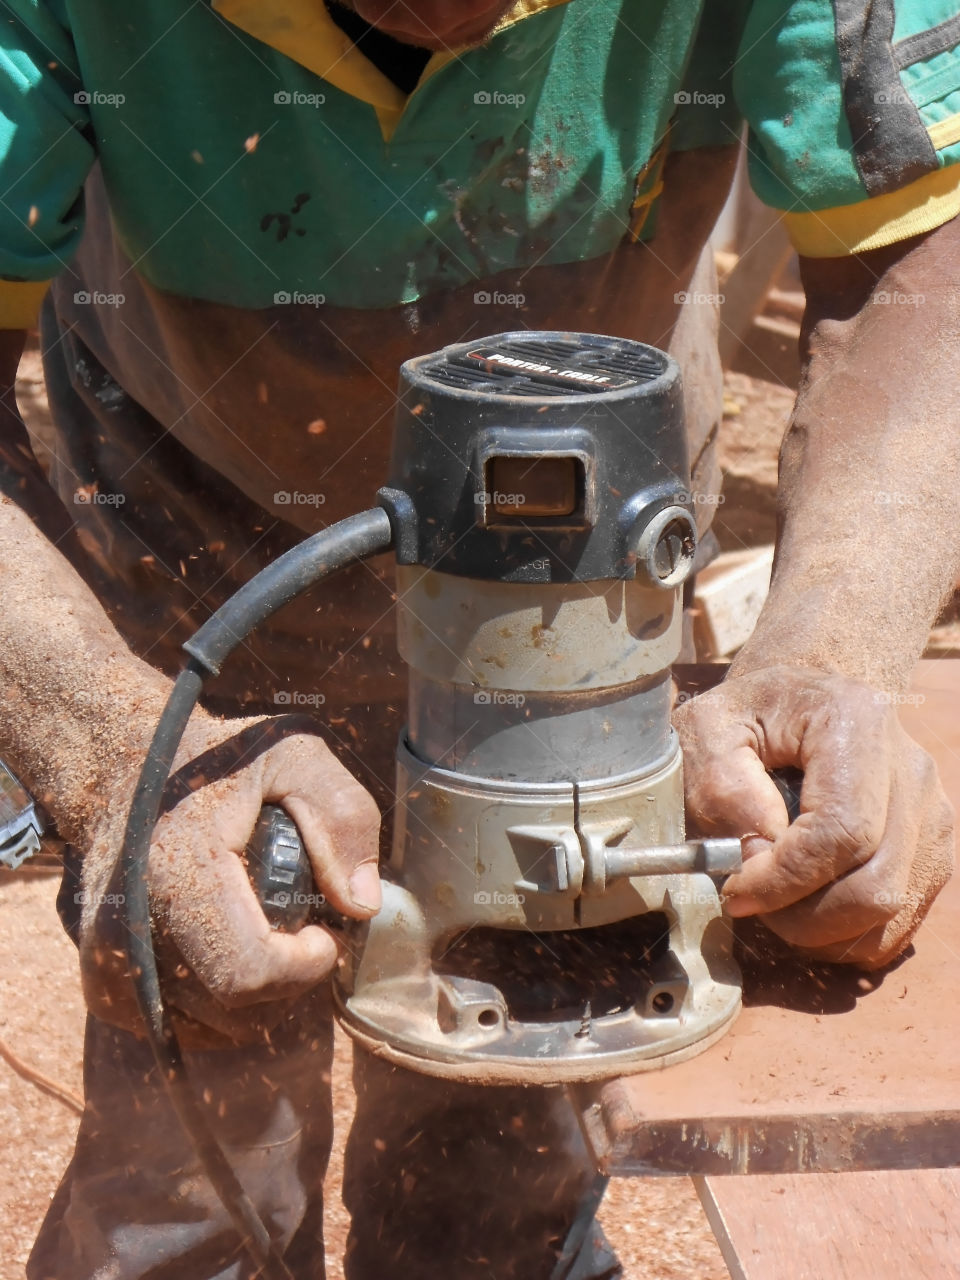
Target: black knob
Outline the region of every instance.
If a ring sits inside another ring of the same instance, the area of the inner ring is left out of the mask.
[[[283,808],[266,804],[262,809],[250,841],[243,853],[248,872],[262,909],[273,929],[297,933],[306,923],[317,923],[340,929],[345,927],[346,919],[329,904],[316,885],[298,828]]]
[[[790,823],[794,822],[800,814],[800,798],[804,775],[802,770],[793,766],[772,771],[770,775],[786,805]]]

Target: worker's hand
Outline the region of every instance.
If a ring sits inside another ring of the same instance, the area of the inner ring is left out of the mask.
[[[338,959],[338,941],[327,928],[309,925],[294,935],[272,930],[261,910],[241,858],[264,803],[282,805],[300,829],[319,890],[338,911],[362,920],[378,911],[381,899],[377,869],[379,812],[371,796],[335,758],[310,721],[302,716],[223,722],[195,712],[178,756],[149,856],[149,888],[158,959],[167,1003],[188,1017],[177,1021],[184,1042],[196,1046],[216,1042],[195,1023],[239,1041],[257,1035],[284,1015],[290,998],[308,991],[329,974]],[[123,902],[118,902],[116,866],[134,779],[129,777],[93,839],[85,860],[81,952],[85,996],[92,1012],[106,1021],[129,1028],[139,1025],[124,955]]]
[[[907,945],[953,868],[953,812],[940,784],[933,761],[905,732],[888,697],[855,680],[807,668],[777,666],[730,678],[719,687],[682,703],[673,715],[683,749],[687,814],[702,834],[743,836],[745,867],[723,887],[727,910],[733,916],[755,915],[788,942],[819,959],[877,967],[895,958]],[[785,804],[766,772],[790,766],[804,770],[799,818],[789,825]]]

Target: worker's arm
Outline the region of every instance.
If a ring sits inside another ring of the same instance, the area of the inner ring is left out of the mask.
[[[688,808],[702,827],[747,834],[745,869],[727,884],[728,907],[733,915],[759,914],[787,940],[831,958],[876,965],[904,948],[952,867],[952,816],[930,758],[901,730],[895,710],[941,605],[960,577],[960,416],[956,356],[960,335],[955,282],[960,276],[960,218],[924,236],[858,257],[801,262],[807,295],[803,379],[781,453],[778,548],[770,594],[755,631],[720,688],[685,705],[677,716],[686,756]],[[788,829],[785,808],[764,771],[793,764],[805,770],[800,818]]]
[[[4,607],[0,611],[0,754],[51,812],[61,833],[86,856],[81,954],[85,992],[92,1010],[106,1020],[123,1024],[135,1021],[108,890],[136,777],[170,682],[129,652],[89,588],[18,504],[27,487],[46,483],[29,449],[11,390],[23,334],[0,335],[0,478],[0,588]],[[198,710],[191,720],[179,758],[183,798],[160,819],[150,858],[150,889],[167,954],[185,963],[201,981],[181,983],[169,996],[179,1007],[227,1033],[236,1033],[251,1017],[230,1012],[238,1006],[292,995],[317,983],[334,965],[338,948],[328,931],[311,925],[295,936],[272,932],[255,899],[238,854],[247,842],[263,802],[281,803],[300,826],[319,886],[339,910],[365,918],[380,905],[376,868],[378,815],[375,804],[301,717],[223,722]]]

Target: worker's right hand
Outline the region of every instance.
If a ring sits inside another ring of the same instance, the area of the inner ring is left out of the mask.
[[[340,913],[362,920],[380,909],[380,885],[377,871],[379,812],[371,796],[336,759],[308,718],[293,715],[259,720],[220,721],[195,712],[186,732],[151,845],[148,881],[156,947],[166,1001],[183,1016],[175,1021],[184,1044],[195,1047],[256,1038],[285,1014],[291,999],[315,987],[333,969],[339,954],[337,939],[328,929],[310,924],[294,935],[272,931],[259,905],[241,857],[264,803],[281,805],[299,827],[319,890]],[[117,864],[138,766],[130,771],[91,840],[85,858],[80,949],[84,992],[90,1011],[106,1022],[136,1030],[141,1025],[126,964],[124,902],[118,902]]]
[[[674,716],[684,754],[685,789],[688,815],[701,833],[743,837],[744,867],[723,886],[727,910],[734,916],[756,915],[785,941],[815,958],[875,968],[891,962],[909,943],[953,868],[953,815],[931,758],[905,733],[890,698],[858,681],[815,669],[778,665],[729,676],[722,685],[684,703]],[[766,772],[791,767],[804,770],[799,817],[790,825],[784,801]]]

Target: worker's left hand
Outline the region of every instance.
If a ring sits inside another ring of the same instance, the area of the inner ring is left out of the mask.
[[[953,868],[953,813],[930,757],[905,732],[888,697],[853,679],[809,668],[776,666],[729,678],[723,684],[680,705],[674,716],[684,754],[687,815],[703,834],[743,836],[745,867],[724,884],[725,907],[732,916],[756,915],[785,940],[817,958],[875,968],[891,961],[906,947]],[[799,818],[789,825],[785,804],[767,772],[791,766],[804,770]]]
[[[298,826],[318,891],[340,914],[364,921],[380,910],[381,894],[377,865],[380,813],[372,797],[336,758],[313,721],[299,714],[221,721],[198,708],[187,725],[151,842],[147,876],[157,962],[165,997],[185,1048],[204,1048],[259,1039],[290,1012],[291,1002],[319,989],[336,964],[347,939],[322,925],[309,924],[295,934],[272,930],[258,902],[242,858],[263,804],[281,805]],[[131,723],[131,769],[118,769],[115,795],[85,849],[80,936],[81,975],[88,1009],[104,1022],[140,1033],[142,1028],[128,972],[124,900],[118,874],[126,817],[145,747]]]

